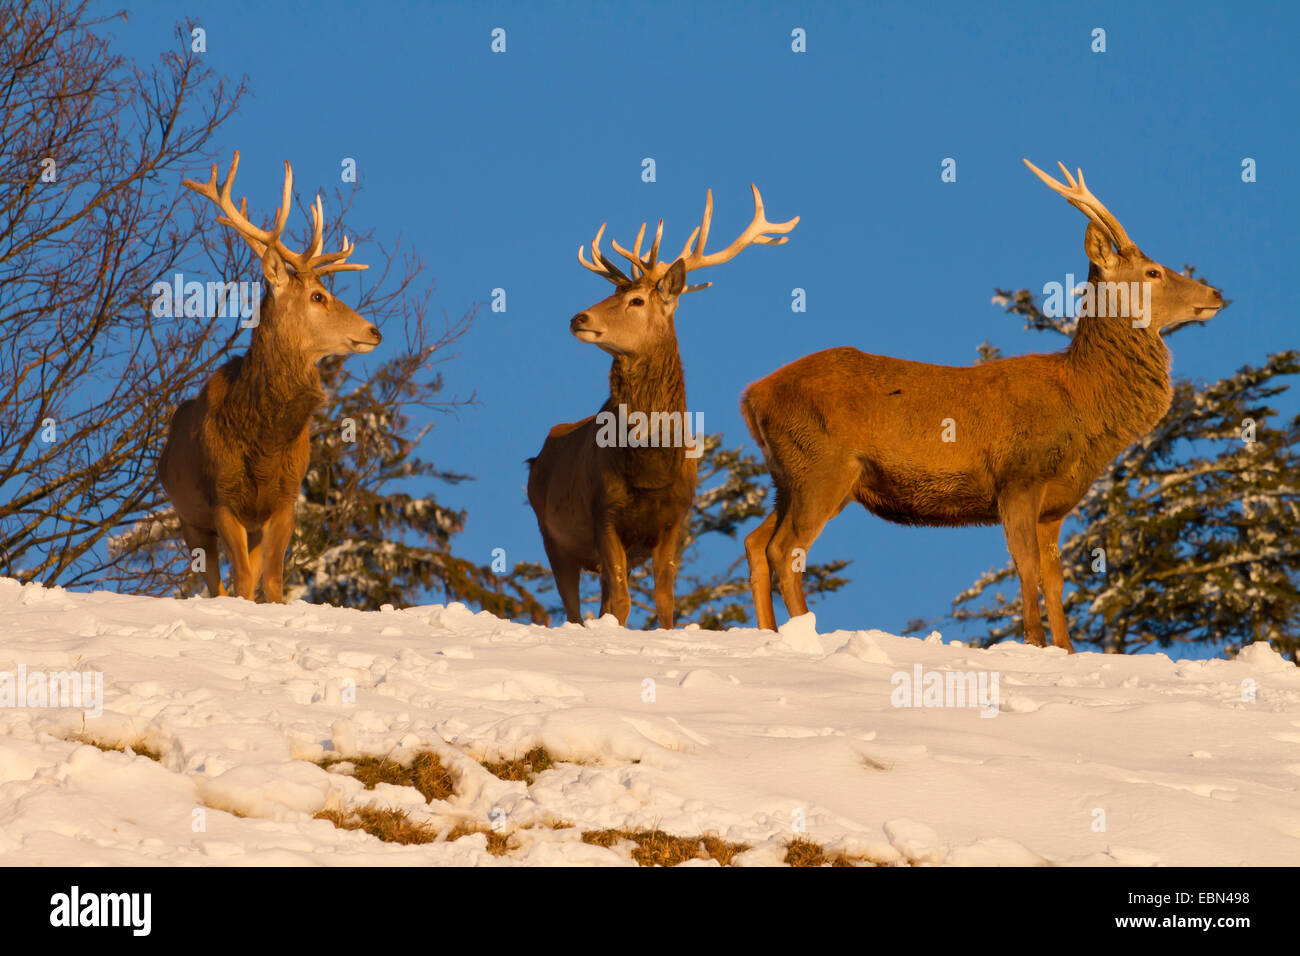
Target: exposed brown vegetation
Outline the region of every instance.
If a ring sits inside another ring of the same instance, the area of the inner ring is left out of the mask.
[[[316,763],[327,770],[340,764],[352,764],[352,769],[346,773],[362,782],[367,790],[372,790],[379,783],[416,788],[427,801],[447,799],[455,793],[455,779],[436,754],[430,751],[422,751],[415,754],[409,765],[403,765],[386,757],[360,756],[345,758],[327,758]]]
[[[1037,599],[1042,589],[1055,645],[1073,651],[1062,604],[1063,576],[1058,545],[1061,523],[1114,456],[1161,420],[1171,402],[1170,356],[1160,334],[1184,321],[1207,319],[1224,305],[1221,292],[1146,258],[1100,201],[1066,171],[1067,187],[1027,163],[1036,174],[1089,217],[1085,240],[1094,307],[1085,309],[1072,343],[1064,352],[1000,359],[961,369],[867,354],[846,346],[803,357],[746,388],[741,400],[744,417],[769,466],[776,490],[776,508],[745,540],[758,625],[775,629],[771,589],[773,571],[789,614],[806,614],[801,563],[828,521],[853,500],[893,523],[920,525],[1002,524],[1021,583],[1026,642],[1041,646],[1046,642]],[[1141,289],[1150,301],[1139,307],[1127,293]]]
[[[494,856],[501,856],[512,849],[516,849],[518,845],[511,845],[511,833],[494,830],[489,827],[475,824],[461,823],[452,829],[447,837],[448,841],[452,841],[481,832],[486,838],[487,852]]]
[[[412,821],[407,811],[397,808],[360,807],[352,810],[323,810],[314,815],[315,819],[324,820],[343,830],[360,830],[385,842],[412,845],[428,844],[438,840],[441,829],[431,824]],[[461,822],[447,832],[446,842],[453,842],[464,837],[480,833],[485,836],[487,853],[500,857],[518,846],[511,841],[511,833],[494,831],[489,827]]]
[[[632,858],[641,866],[674,866],[696,859],[713,859],[723,866],[732,866],[736,857],[752,848],[748,845],[726,841],[716,835],[684,836],[671,834],[657,828],[637,830],[612,828],[582,831],[582,842],[608,848],[625,841],[633,843]],[[409,766],[376,756],[324,759],[316,763],[327,770],[340,764],[352,764],[347,772],[373,790],[377,783],[414,787],[428,800],[446,799],[454,794],[454,780],[432,751],[418,752]],[[361,830],[384,841],[408,845],[435,842],[443,828],[411,820],[407,811],[400,808],[361,807],[353,809],[325,809],[314,816],[342,829]],[[574,829],[571,822],[554,818],[548,822],[506,831],[463,820],[447,831],[447,842],[480,833],[485,836],[487,852],[500,857],[519,847],[513,837],[518,829],[544,828],[554,830]],[[784,862],[791,866],[884,866],[870,858],[839,853],[829,858],[820,844],[801,838],[788,842]],[[480,761],[487,770],[502,780],[522,781],[530,785],[537,775],[557,763],[547,750],[539,746],[518,757],[497,762]]]
[[[182,403],[173,416],[157,472],[179,518],[186,547],[203,555],[204,578],[210,595],[226,594],[220,576],[219,539],[231,561],[234,593],[252,601],[261,582],[263,599],[276,603],[283,599],[283,563],[294,528],[294,510],[310,457],[310,417],[324,399],[317,363],[327,356],[369,352],[382,341],[378,329],[331,294],[319,277],[330,272],[367,268],[344,260],[354,251],[345,239],[341,251],[322,253],[324,218],[319,196],[313,206],[313,237],[306,252],[291,251],[281,240],[293,200],[292,170],[286,161],[281,204],[271,230],[258,229],[246,217],[244,204],[236,205],[231,195],[240,155],[236,152],[224,183],[218,184],[215,163],[207,184],[184,180],[184,185],[215,203],[223,215],[218,220],[243,238],[261,261],[267,291],[247,354],[232,359],[209,380],[197,397]]]
[[[408,845],[432,843],[437,839],[439,830],[427,824],[411,821],[405,809],[360,807],[352,810],[324,810],[317,813],[314,818],[328,821],[338,828],[346,830],[359,830],[386,842]]]
[[[516,757],[494,762],[484,760],[480,762],[482,766],[495,776],[503,780],[512,781],[521,781],[531,785],[537,775],[555,766],[557,762],[545,748],[539,746],[532,748],[521,757]]]
[[[106,752],[117,752],[126,753],[128,749],[134,754],[145,757],[156,762],[161,762],[162,756],[160,752],[139,741],[129,744],[110,744],[102,740],[91,737],[72,737],[69,741],[90,745]]]
[[[641,256],[644,223],[631,252],[614,243],[614,249],[632,265],[627,275],[599,251],[603,224],[593,240],[593,262],[579,249],[580,263],[617,286],[614,294],[571,318],[570,333],[612,355],[609,397],[597,416],[553,427],[539,454],[529,461],[528,493],[568,621],[582,622],[578,581],[583,570],[599,573],[601,581],[601,614],[611,613],[625,625],[631,608],[627,579],[629,569],[652,559],[656,621],[660,627],[672,627],[680,538],[694,497],[698,457],[685,454],[689,426],[683,372],[673,318],[680,294],[708,287],[684,284],[687,272],[728,261],[751,244],[783,244],[786,234],[799,222],[767,223],[759,191],[754,187],[756,213],[747,228],[726,250],[704,254],[713,211],[710,191],[702,221],[674,262],[659,261],[662,220],[646,258]],[[602,436],[610,420],[635,424],[635,416],[645,416],[644,445],[632,445],[633,428],[629,428],[629,448]]]
[[[714,835],[689,837],[675,836],[658,829],[648,830],[604,829],[583,832],[582,839],[585,843],[609,848],[622,841],[632,841],[636,846],[632,853],[634,860],[641,866],[675,866],[694,859],[713,859],[723,866],[731,866],[735,857],[751,848],[747,845],[727,842]]]
[[[835,867],[881,866],[885,865],[864,856],[851,855],[841,851],[833,856],[828,856],[823,846],[805,838],[797,838],[788,842],[784,862],[791,867],[819,867],[827,865]]]

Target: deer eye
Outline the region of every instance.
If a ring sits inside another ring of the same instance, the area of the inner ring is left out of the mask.
[[[644,299],[638,296],[631,299],[629,303],[632,306],[636,306],[638,307],[644,305]]]
[[[1150,278],[1157,279],[1161,277],[1161,272],[1157,269],[1150,269],[1146,271],[1146,276]]]
[[[311,301],[318,303],[324,303],[326,299],[325,295],[319,291],[314,291],[311,296]]]

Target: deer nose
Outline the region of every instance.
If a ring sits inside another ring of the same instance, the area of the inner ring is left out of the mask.
[[[571,333],[577,331],[589,322],[589,316],[584,312],[575,315],[571,320],[570,327]]]
[[[374,339],[376,344],[380,344],[382,341],[382,336],[379,330],[376,326],[372,325],[369,328],[369,332]]]
[[[1217,288],[1213,290],[1215,299],[1219,301],[1223,301],[1223,295],[1221,290]]]

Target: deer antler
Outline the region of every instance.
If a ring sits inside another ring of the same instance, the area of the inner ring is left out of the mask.
[[[754,244],[779,245],[788,241],[787,234],[799,223],[799,216],[783,223],[771,223],[766,220],[762,198],[757,186],[751,184],[755,203],[755,212],[749,226],[726,249],[707,255],[703,252],[710,230],[712,214],[712,190],[706,191],[706,202],[701,224],[691,234],[678,258],[684,259],[687,272],[729,261],[747,246]],[[660,220],[651,246],[646,257],[640,255],[647,224],[642,224],[631,252],[613,241],[613,248],[631,264],[631,280],[599,251],[599,243],[605,227],[603,223],[593,241],[593,263],[584,258],[585,247],[579,247],[579,261],[583,266],[617,285],[647,275],[657,278],[668,270],[674,260],[663,262],[658,258],[664,222]],[[711,281],[685,287],[684,292],[698,291],[710,287]]]
[[[657,231],[647,258],[643,260],[640,255],[640,249],[647,225],[643,222],[637,236],[632,252],[628,252],[615,241],[611,240],[614,249],[618,252],[632,264],[634,275],[654,274],[658,263],[658,252],[663,233],[663,223],[662,218],[658,224]]]
[[[1086,187],[1081,169],[1077,169],[1077,180],[1061,162],[1057,162],[1070,186],[1064,185],[1038,168],[1026,158],[1022,160],[1035,175],[1049,187],[1064,197],[1108,234],[1117,251],[1122,254],[1138,250],[1136,244],[1130,239],[1117,219]]]
[[[751,184],[756,210],[749,226],[726,249],[707,255],[703,253],[710,229],[712,214],[712,199],[711,190],[707,190],[705,208],[700,227],[691,235],[682,251],[681,258],[685,259],[687,272],[729,261],[745,248],[753,244],[778,245],[789,241],[785,233],[792,231],[799,221],[798,216],[786,222],[773,224],[766,220],[762,198],[756,185]],[[781,234],[776,236],[764,235],[770,232]]]
[[[599,249],[600,241],[607,224],[603,222],[592,241],[593,252],[592,257],[594,262],[587,261],[584,254],[586,246],[580,246],[578,257],[579,262],[586,268],[616,285],[633,281],[619,269]]]
[[[236,149],[224,183],[217,183],[217,164],[212,165],[209,181],[201,184],[189,179],[183,180],[183,185],[213,202],[223,213],[216,221],[233,229],[244,238],[260,259],[272,245],[279,256],[298,273],[310,272],[319,275],[337,271],[366,270],[369,265],[345,262],[355,248],[344,235],[340,251],[322,254],[324,222],[322,202],[318,194],[312,207],[313,233],[307,252],[296,252],[283,244],[281,237],[286,225],[292,200],[293,173],[289,162],[285,161],[285,174],[280,205],[277,209],[273,226],[269,231],[255,227],[247,217],[247,202],[242,197],[237,208],[232,199],[233,181],[238,169],[240,155]]]

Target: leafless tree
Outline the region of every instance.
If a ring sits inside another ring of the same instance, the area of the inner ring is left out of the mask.
[[[152,283],[201,260],[227,275],[236,253],[227,241],[208,241],[192,205],[177,187],[181,174],[205,166],[214,134],[235,108],[246,87],[213,76],[188,49],[188,31],[177,28],[177,49],[148,71],[113,51],[104,31],[111,18],[92,15],[87,3],[47,2],[5,3],[0,36],[0,307],[5,333],[0,349],[0,574],[64,585],[92,582],[103,572],[105,538],[158,503],[152,467],[174,400],[221,361],[233,343],[238,322],[214,317],[151,317]]]
[[[179,184],[230,153],[214,139],[247,88],[209,74],[189,48],[190,25],[176,27],[177,49],[148,70],[114,52],[105,34],[114,17],[95,16],[86,2],[0,2],[0,309],[6,334],[0,346],[0,574],[48,584],[108,586],[141,594],[189,593],[188,554],[175,543],[174,519],[154,474],[172,411],[248,340],[236,310],[155,310],[154,283],[174,279],[257,283],[262,275],[246,244],[212,224],[210,210]],[[351,219],[352,191],[335,195],[327,240],[338,243],[344,233],[362,242],[370,269],[358,286],[355,308],[383,327],[388,342],[406,340],[377,370],[327,364],[321,371],[331,399],[313,424],[313,459],[320,463],[304,484],[314,534],[296,538],[289,562],[301,593],[329,600],[309,587],[310,576],[336,573],[326,553],[345,531],[362,540],[377,537],[382,485],[409,477],[462,478],[412,458],[427,429],[404,430],[406,412],[463,404],[440,397],[439,365],[473,319],[473,311],[437,324],[429,318],[432,289],[421,260],[398,242],[386,248]],[[497,587],[492,576],[451,556],[446,539],[463,525],[464,515],[424,508],[445,531],[428,550],[433,577],[447,583],[439,568],[455,568],[454,581],[478,577],[486,601]],[[371,423],[355,445],[338,445],[338,419],[343,414]]]

